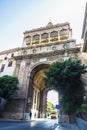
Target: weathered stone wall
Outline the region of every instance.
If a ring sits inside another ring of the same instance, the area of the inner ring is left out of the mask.
[[[68,46],[68,48],[67,49],[63,48],[64,42],[63,43],[55,44],[56,50],[53,50],[52,46],[54,46],[51,44],[46,46],[38,47],[37,48],[37,53],[35,54],[33,53],[32,55],[32,51],[29,50],[32,49],[33,51],[33,47],[28,49],[27,47],[26,49],[26,53],[25,53],[21,50],[18,56],[14,57],[15,63],[16,63],[14,71],[14,76],[18,77],[19,81],[19,89],[18,93],[12,96],[10,101],[9,99],[8,101],[5,112],[3,113],[3,117],[14,118],[19,119],[23,118],[23,114],[27,112],[31,109],[32,105],[33,95],[33,79],[35,74],[42,69],[44,69],[46,66],[46,64],[49,65],[54,62],[57,61],[63,62],[65,60],[69,58],[76,59],[78,59],[78,56],[80,52],[80,48],[71,48],[70,50],[70,46]],[[69,45],[70,44],[68,43],[66,42],[67,45]],[[30,100],[30,103],[27,102]],[[39,48],[39,53],[38,51]],[[28,53],[31,52],[30,54]]]
[[[24,107],[25,102],[24,104],[25,100],[17,99],[9,99],[7,102],[6,107],[5,105],[5,110],[2,114],[2,117],[5,118],[9,118],[18,119],[22,119],[23,117],[23,112],[24,110],[23,111]]]

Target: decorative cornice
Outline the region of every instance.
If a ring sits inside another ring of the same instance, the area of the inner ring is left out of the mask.
[[[14,52],[21,50],[21,48],[19,47],[17,48],[15,48],[7,50],[0,52],[0,55],[6,54]]]
[[[68,22],[64,22],[66,23],[57,24],[50,26],[42,27],[34,29],[27,31],[24,32],[24,34],[33,32],[47,30],[45,29],[50,29],[63,26],[69,25],[69,29],[70,28],[70,24]]]
[[[51,42],[51,43],[40,44],[36,45],[32,45],[28,47],[20,47],[11,49],[4,51],[0,52],[0,55],[7,54],[19,51],[30,49],[42,47],[45,47],[46,45],[46,47],[54,45],[64,44],[72,42],[76,43],[76,40],[72,39],[70,40],[62,41],[58,41],[54,43]]]
[[[53,42],[42,44],[32,45],[28,47],[23,47],[20,49],[30,49],[42,47],[55,45],[64,44],[72,42],[76,43],[76,40],[74,39],[70,39],[72,40],[61,41],[57,41],[53,43]]]
[[[42,58],[47,57],[58,55],[62,55],[66,52],[68,52],[70,55],[71,52],[75,53],[79,53],[80,51],[80,47],[75,47],[77,48],[72,48],[68,49],[64,50],[66,49],[52,51],[51,52],[47,52],[35,54],[29,54],[16,56],[13,58],[16,60],[31,59],[41,58],[44,57]]]

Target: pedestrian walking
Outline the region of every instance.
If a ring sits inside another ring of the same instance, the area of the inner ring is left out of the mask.
[[[31,120],[32,117],[32,113],[31,110],[29,114]]]

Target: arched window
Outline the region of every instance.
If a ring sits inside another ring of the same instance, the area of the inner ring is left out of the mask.
[[[63,35],[68,35],[68,30],[66,29],[62,29],[60,32],[61,37]]]
[[[45,39],[49,37],[48,33],[44,33],[41,35],[41,39]]]
[[[58,36],[58,32],[56,31],[54,31],[50,33],[50,37],[57,37]]]
[[[28,37],[25,37],[26,42],[30,42],[31,40],[31,36],[26,36]]]
[[[33,40],[39,40],[39,34],[37,34],[33,36]]]
[[[67,40],[69,37],[69,33],[67,29],[62,29],[60,32],[60,40]]]
[[[56,31],[54,31],[50,33],[50,41],[53,42],[58,41],[58,32]]]

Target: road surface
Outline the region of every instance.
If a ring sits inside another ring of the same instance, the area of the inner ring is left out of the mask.
[[[57,119],[36,119],[38,120],[24,121],[3,121],[5,120],[1,121],[0,122],[0,130],[54,130],[54,124],[57,123]]]

